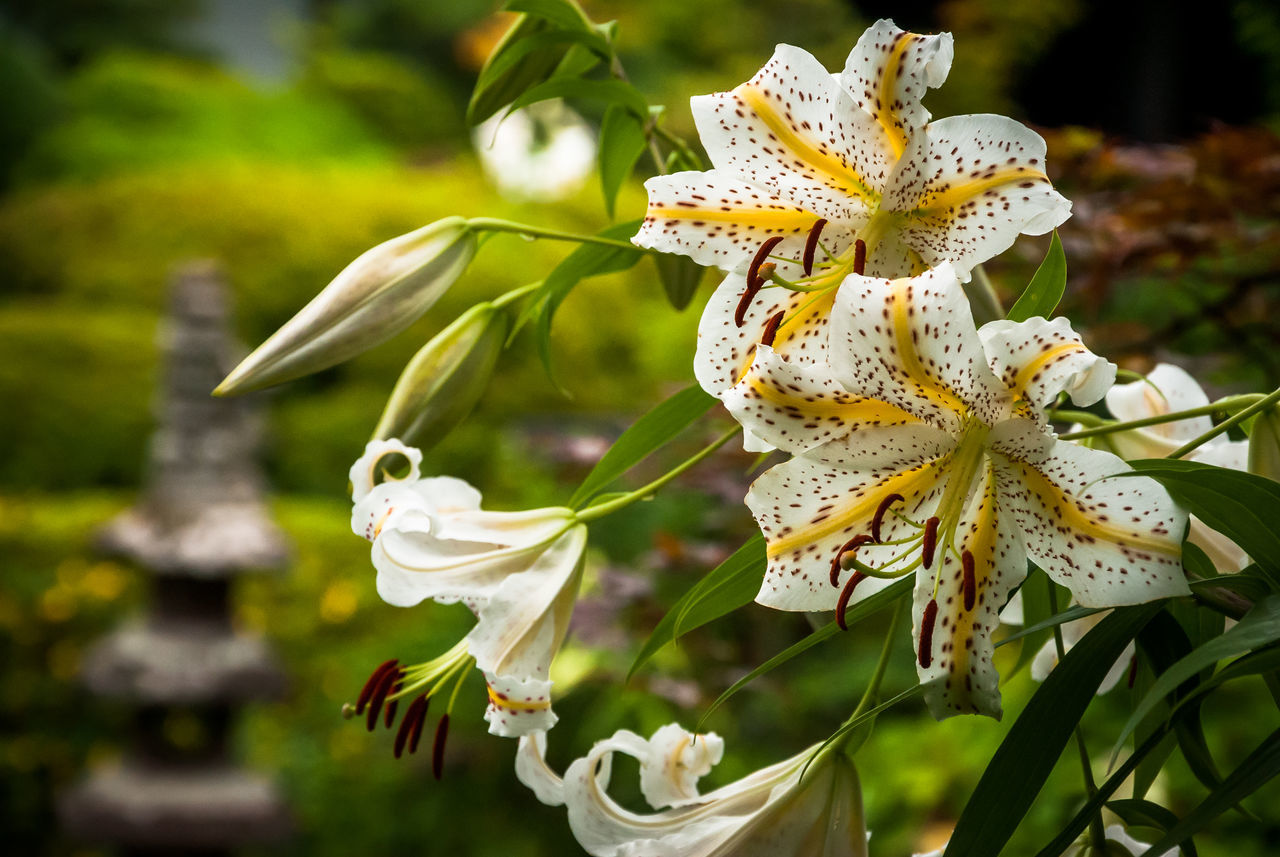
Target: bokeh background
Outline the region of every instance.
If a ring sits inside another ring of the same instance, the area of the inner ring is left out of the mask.
[[[609,224],[595,183],[552,205],[504,197],[482,171],[462,115],[479,66],[509,21],[491,0],[2,0],[0,11],[0,431],[0,822],[7,851],[35,855],[105,853],[59,834],[52,799],[87,770],[119,759],[128,711],[90,696],[75,681],[86,645],[139,609],[147,589],[139,572],[92,552],[93,531],[134,500],[143,469],[158,372],[156,332],[173,266],[193,258],[217,259],[234,291],[236,332],[246,344],[261,341],[366,247],[448,214],[496,216],[589,232]],[[1214,394],[1272,388],[1280,378],[1280,7],[1265,0],[1193,3],[960,0],[878,3],[742,0],[583,0],[594,20],[618,19],[627,73],[692,138],[687,96],[731,87],[753,74],[780,40],[802,46],[836,69],[864,27],[882,15],[913,31],[953,30],[957,55],[948,83],[925,100],[934,115],[1001,111],[1034,124],[1050,141],[1050,173],[1076,207],[1062,234],[1072,274],[1064,307],[1098,350],[1137,370],[1165,358],[1194,371]],[[358,359],[266,395],[272,510],[296,545],[288,573],[238,587],[236,623],[271,639],[292,677],[286,699],[249,708],[236,737],[241,759],[278,777],[294,808],[297,834],[274,854],[576,854],[562,811],[541,806],[510,775],[514,744],[483,734],[483,683],[468,683],[454,721],[443,784],[433,781],[427,759],[391,760],[390,738],[338,717],[374,665],[391,656],[422,661],[448,648],[470,624],[462,608],[391,609],[376,598],[365,542],[349,534],[345,480],[404,361],[469,304],[540,278],[568,248],[506,236],[489,241],[465,277],[419,324]],[[749,607],[666,650],[625,689],[620,685],[635,652],[668,604],[753,530],[742,500],[751,459],[726,452],[666,495],[594,528],[586,588],[572,641],[558,664],[561,699],[551,758],[561,765],[622,725],[646,734],[673,718],[690,726],[724,686],[810,630],[804,619]],[[479,411],[429,455],[426,466],[480,485],[493,509],[562,503],[611,438],[661,396],[689,382],[698,309],[672,311],[647,260],[628,273],[583,282],[558,314],[555,358],[571,397],[556,392],[525,339],[505,355]],[[858,758],[876,855],[899,855],[941,843],[995,746],[1034,688],[1024,672],[1007,683],[1005,723],[968,718],[933,726],[913,707],[883,718]],[[756,683],[708,722],[728,740],[729,756],[711,780],[722,783],[824,736],[853,708],[877,651],[882,617]],[[1211,746],[1227,770],[1263,734],[1249,724],[1275,715],[1260,683],[1216,694],[1206,710]],[[1066,759],[1007,853],[1030,853],[1068,817],[1079,788],[1075,759]],[[1224,815],[1201,853],[1267,854],[1280,840]],[[1023,284],[1047,245],[1026,238],[988,270],[1006,300]],[[1084,723],[1098,753],[1130,707],[1124,688],[1102,699]],[[1176,755],[1155,794],[1178,812],[1204,794]],[[905,637],[885,687],[898,690],[915,681]],[[623,189],[617,219],[639,216],[644,196],[637,180]],[[635,769],[621,766],[622,795]]]

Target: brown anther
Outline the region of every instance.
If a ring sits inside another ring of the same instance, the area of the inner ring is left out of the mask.
[[[923,535],[922,550],[922,564],[924,569],[929,569],[932,564],[936,547],[937,532],[939,524],[939,518],[935,516],[930,518],[926,522]]]
[[[425,694],[414,699],[407,710],[397,733],[394,744],[394,755],[397,759],[401,758],[406,743],[415,729],[420,732],[421,728],[421,721],[425,716],[429,699]]]
[[[416,753],[424,726],[427,715],[430,700],[430,696],[423,696],[423,704],[419,713],[416,718],[409,734],[408,749],[411,754]]]
[[[382,711],[383,704],[392,687],[403,676],[399,668],[393,668],[384,672],[374,690],[369,702],[369,706],[366,716],[366,726],[368,731],[372,732]]]
[[[962,567],[963,573],[962,582],[964,605],[966,611],[972,611],[976,602],[976,582],[974,557],[970,551],[966,550],[962,552]]]
[[[901,494],[893,493],[884,498],[880,503],[874,515],[871,526],[871,535],[875,543],[882,543],[881,528],[883,521],[885,515],[892,504],[904,500]]]
[[[387,706],[384,715],[384,724],[385,728],[390,729],[395,720],[395,716],[398,705],[398,700],[392,699]],[[403,683],[398,681],[392,690],[390,695],[394,696],[400,693],[403,687]]]
[[[867,577],[863,572],[855,572],[846,583],[844,588],[841,592],[836,607],[836,621],[842,632],[847,630],[845,618],[847,607],[854,590],[859,583]]]
[[[938,606],[936,600],[931,599],[926,606],[922,617],[918,653],[918,663],[923,668],[928,668],[932,662],[932,638],[938,610]]]
[[[758,289],[764,285],[764,278],[760,276],[760,271],[773,249],[783,240],[783,236],[773,236],[765,241],[758,249],[748,269],[747,278],[748,287]]]
[[[807,238],[803,256],[803,268],[805,276],[810,276],[812,272],[816,251],[821,233],[828,221],[825,219],[820,218],[813,224]]]
[[[759,287],[754,287],[749,282],[747,288],[742,295],[735,311],[734,317],[736,326],[740,328],[744,325],[746,314],[755,296],[759,292]]]
[[[447,738],[449,720],[449,716],[446,712],[440,719],[435,735],[433,748],[432,767],[433,775],[436,780],[440,780],[442,776],[445,743]]]
[[[764,327],[759,344],[772,347],[778,329],[784,318],[785,314],[785,310],[780,310],[769,318]]]
[[[830,582],[833,587],[839,586],[839,573],[844,567],[844,559],[847,552],[853,559],[858,548],[872,541],[871,535],[865,534],[859,534],[842,546],[833,559],[830,569]]]
[[[365,706],[369,701],[374,690],[386,671],[390,670],[398,665],[398,659],[391,659],[379,665],[369,677],[361,691],[355,709],[355,714],[363,714]]]
[[[853,266],[854,274],[863,275],[865,270],[867,251],[865,242],[861,239],[856,239],[854,248],[855,252]]]

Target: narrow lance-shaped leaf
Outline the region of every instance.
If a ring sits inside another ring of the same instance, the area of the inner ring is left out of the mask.
[[[689,632],[751,602],[759,589],[766,562],[764,539],[757,533],[741,547],[697,583],[664,615],[639,652],[628,673],[628,680],[663,647]]]
[[[509,110],[516,110],[538,102],[554,98],[582,99],[620,105],[638,116],[647,115],[648,105],[643,95],[631,85],[617,80],[588,80],[575,77],[555,77],[527,90],[512,102]]]
[[[1280,639],[1280,595],[1273,595],[1256,605],[1240,622],[1220,636],[1199,647],[1162,672],[1142,702],[1137,706],[1120,732],[1113,748],[1113,758],[1143,715],[1181,684],[1221,660],[1263,647]]]
[[[1156,803],[1140,799],[1120,799],[1107,802],[1107,807],[1117,814],[1130,827],[1151,827],[1165,833],[1177,825],[1179,819],[1172,811]],[[1198,857],[1197,851],[1192,840],[1188,838],[1181,843],[1181,848],[1186,857]]]
[[[571,40],[558,38],[543,38],[556,29],[549,21],[536,16],[522,14],[508,30],[490,55],[479,77],[466,112],[466,121],[472,125],[477,125],[505,107],[530,88],[550,77],[564,57]],[[535,48],[526,40],[542,38]]]
[[[1248,473],[1191,461],[1164,459],[1149,459],[1131,462],[1135,475],[1152,477],[1163,484],[1174,498],[1209,526],[1229,537],[1274,579],[1280,579],[1280,483]],[[1125,473],[1113,478],[1122,478],[1131,474]]]
[[[1018,718],[996,752],[965,807],[946,850],[947,857],[996,857],[1039,793],[1101,681],[1130,640],[1162,607],[1160,601],[1131,607],[1117,608],[1076,644],[1047,677]]]
[[[1146,853],[1150,855],[1158,855],[1180,844],[1202,829],[1212,820],[1237,804],[1280,773],[1280,729],[1269,735],[1209,796],[1155,843]]]
[[[703,724],[719,707],[756,679],[808,650],[816,645],[842,633],[837,623],[833,620],[755,668],[724,691],[704,712],[695,731],[701,732]],[[850,626],[888,606],[909,593],[914,585],[914,577],[908,576],[894,582],[885,588],[848,609],[845,614],[846,625]]]
[[[641,417],[619,437],[578,487],[567,505],[573,508],[579,508],[597,493],[638,463],[666,444],[714,405],[717,400],[707,394],[697,385],[690,385],[660,403]]]
[[[570,0],[509,0],[503,7],[506,11],[522,13],[536,16],[562,28],[584,30],[590,28],[590,23],[582,9]]]
[[[1008,312],[1007,317],[1010,321],[1021,322],[1036,316],[1049,318],[1055,310],[1065,291],[1067,275],[1065,254],[1056,230],[1054,230],[1047,255],[1023,293]]]
[[[630,174],[647,145],[643,120],[630,110],[620,104],[610,104],[606,110],[601,123],[598,158],[602,190],[608,215],[613,218],[616,197],[622,184]]]

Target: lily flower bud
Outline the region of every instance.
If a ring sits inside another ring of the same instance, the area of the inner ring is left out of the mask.
[[[1247,469],[1251,473],[1280,481],[1280,408],[1271,407],[1256,417],[1250,431]]]
[[[486,384],[503,349],[510,327],[510,314],[491,303],[481,303],[471,308],[421,348],[406,366],[397,382],[370,440],[399,438],[410,445],[427,450],[469,414],[483,394]]]
[[[239,364],[215,390],[213,395],[224,396],[257,390],[335,365],[397,334],[424,314],[460,276],[476,253],[477,239],[464,217],[448,217],[369,249],[350,264],[305,307]]]

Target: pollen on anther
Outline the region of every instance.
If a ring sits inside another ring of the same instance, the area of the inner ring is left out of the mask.
[[[860,582],[867,577],[863,572],[855,572],[846,583],[844,588],[841,592],[836,607],[836,622],[841,630],[847,630],[846,615],[848,604],[855,589]]]
[[[747,278],[748,287],[758,290],[763,284],[764,280],[760,276],[760,270],[775,246],[783,240],[783,236],[778,235],[769,238],[759,247],[748,269]]]
[[[445,744],[447,737],[449,722],[449,714],[445,713],[439,722],[436,730],[433,748],[432,769],[434,778],[438,781],[442,776]]]
[[[921,622],[918,653],[918,661],[921,667],[926,669],[932,664],[932,638],[938,610],[938,606],[936,600],[931,599],[925,607]]]
[[[772,346],[774,342],[778,329],[784,318],[785,314],[785,310],[780,310],[769,318],[764,326],[761,336],[760,345]]]
[[[853,267],[854,273],[859,275],[863,275],[865,270],[867,251],[865,242],[861,239],[856,239],[854,248],[855,252]]]
[[[937,532],[939,524],[939,518],[935,516],[927,519],[923,535],[922,552],[922,562],[923,568],[928,569],[932,566],[936,545]]]
[[[824,218],[820,218],[813,224],[807,237],[803,257],[803,269],[806,276],[811,275],[813,267],[816,251],[821,233],[828,221]]]
[[[896,502],[905,500],[901,494],[893,493],[881,500],[874,515],[871,525],[871,531],[872,539],[877,543],[882,543],[881,533],[881,529],[884,517],[891,505]]]

